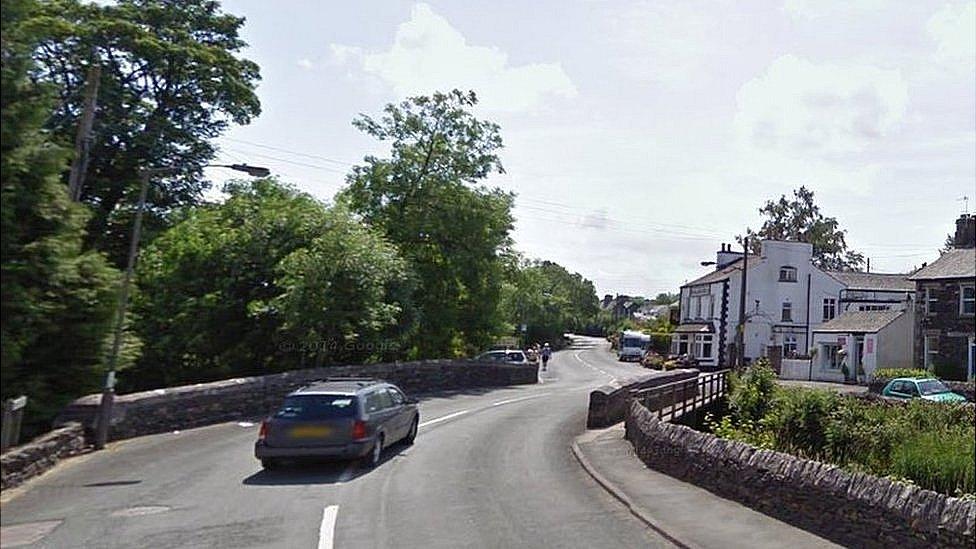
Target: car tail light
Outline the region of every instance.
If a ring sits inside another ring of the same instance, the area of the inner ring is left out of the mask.
[[[258,440],[265,440],[267,436],[269,428],[269,424],[268,420],[263,420],[260,425],[258,436]]]
[[[366,423],[360,420],[356,420],[353,424],[352,431],[352,438],[355,440],[365,440],[368,436]]]

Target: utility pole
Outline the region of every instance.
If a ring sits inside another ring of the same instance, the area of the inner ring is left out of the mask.
[[[108,364],[109,368],[107,373],[97,417],[94,447],[98,450],[103,449],[107,441],[111,412],[114,402],[114,391],[117,362],[122,339],[130,285],[134,270],[141,230],[142,219],[151,176],[156,173],[160,173],[170,168],[142,170],[140,174],[140,193],[131,237],[126,270],[124,274],[116,315],[113,342]]]
[[[94,62],[89,69],[85,87],[83,109],[77,131],[75,145],[75,152],[69,175],[69,196],[75,202],[80,201],[89,155],[92,139],[92,130],[95,114],[100,76],[100,66]]]
[[[747,278],[749,247],[748,232],[744,238],[743,245],[744,251],[743,258],[741,284],[740,296],[738,330],[737,331],[737,349],[736,366],[741,370],[745,364],[745,352],[744,348],[745,340],[745,332],[746,314],[745,310],[746,304]]]

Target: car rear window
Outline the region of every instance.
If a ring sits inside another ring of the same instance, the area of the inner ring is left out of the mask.
[[[509,361],[514,362],[521,362],[525,360],[525,359],[524,355],[520,352],[515,352],[517,353],[508,353],[507,357]]]
[[[356,408],[356,398],[348,395],[302,395],[287,397],[275,417],[285,419],[325,419],[354,417]]]

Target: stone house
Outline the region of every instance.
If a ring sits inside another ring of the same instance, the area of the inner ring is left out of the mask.
[[[940,258],[916,272],[910,278],[916,285],[916,320],[914,344],[915,365],[935,372],[939,376],[948,379],[973,379],[976,360],[976,282],[976,217],[967,214],[959,218],[954,239],[954,248],[942,254]]]

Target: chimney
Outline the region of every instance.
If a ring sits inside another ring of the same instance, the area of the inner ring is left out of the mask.
[[[742,253],[737,251],[733,251],[733,247],[732,244],[726,244],[722,243],[720,251],[717,252],[716,259],[716,270],[721,269],[742,257]]]
[[[976,216],[969,214],[962,214],[956,221],[956,229],[953,242],[955,248],[972,248],[976,247]]]

